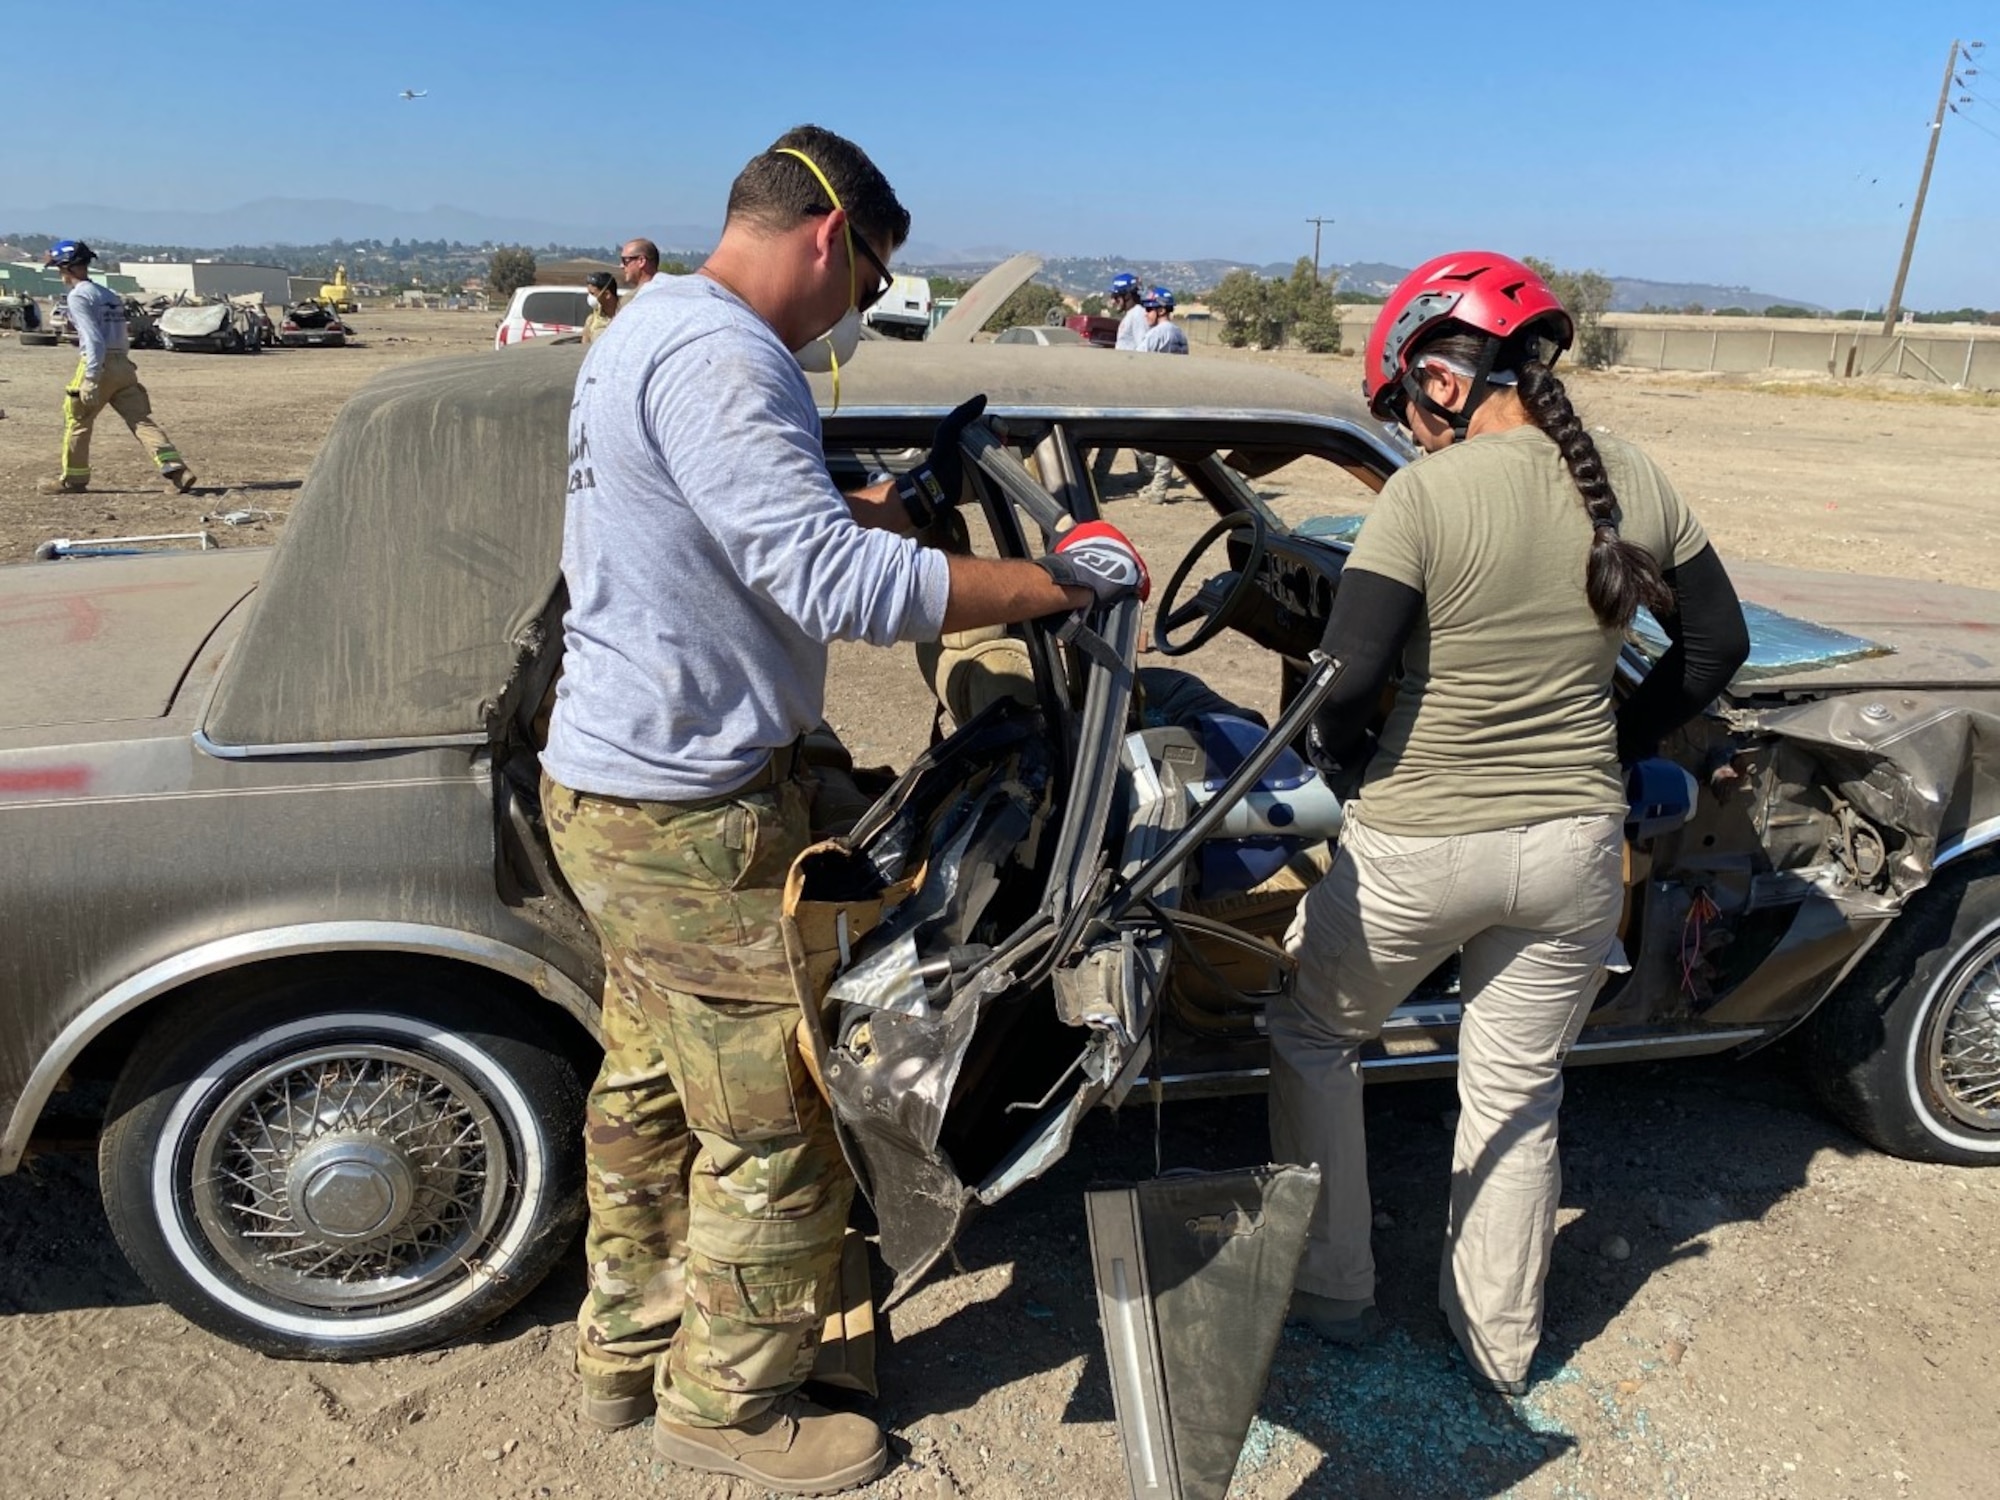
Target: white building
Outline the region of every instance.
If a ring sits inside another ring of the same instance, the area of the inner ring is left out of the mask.
[[[276,309],[292,301],[290,274],[282,267],[203,260],[188,262],[160,262],[129,260],[120,265],[121,272],[134,278],[147,296],[193,293],[208,297],[236,297],[261,292],[266,304]]]

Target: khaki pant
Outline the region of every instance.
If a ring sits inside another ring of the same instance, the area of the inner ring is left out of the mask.
[[[183,460],[165,432],[152,420],[150,399],[128,354],[121,352],[107,353],[90,402],[79,396],[66,396],[61,478],[65,483],[81,488],[90,478],[89,456],[92,427],[99,413],[108,406],[122,418],[138,440],[150,450],[157,468],[164,473],[182,466]],[[80,360],[70,388],[82,391],[86,380],[84,363]]]
[[[1541,1333],[1542,1299],[1560,1190],[1556,1121],[1563,1090],[1561,1066],[1612,961],[1622,900],[1620,818],[1604,814],[1451,837],[1413,838],[1381,833],[1350,817],[1334,868],[1303,900],[1286,939],[1299,964],[1295,993],[1271,1006],[1273,1150],[1278,1161],[1319,1164],[1324,1180],[1298,1282],[1300,1289],[1344,1301],[1372,1297],[1375,1283],[1358,1051],[1418,984],[1456,951],[1462,956],[1459,1103],[1439,1303],[1474,1368],[1503,1381],[1524,1377]]]
[[[854,1187],[824,1101],[806,1073],[795,1036],[800,1013],[790,982],[779,925],[783,881],[809,837],[806,784],[788,779],[759,791],[689,803],[635,802],[580,794],[543,777],[541,795],[556,858],[601,940],[607,970],[603,1018],[604,1059],[586,1106],[587,1296],[579,1317],[578,1367],[587,1379],[623,1383],[651,1369],[662,1414],[695,1426],[740,1425],[801,1384],[811,1371],[824,1318],[838,1303],[842,1239]]]

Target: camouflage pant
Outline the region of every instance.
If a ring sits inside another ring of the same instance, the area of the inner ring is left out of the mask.
[[[149,397],[129,356],[115,352],[106,354],[100,376],[88,402],[80,396],[66,396],[61,479],[79,487],[90,480],[90,439],[96,417],[107,405],[116,412],[152,454],[157,467],[163,470],[182,464],[181,457],[164,431],[152,419]],[[81,390],[85,380],[84,364],[80,359],[71,388]]]
[[[543,777],[541,795],[557,860],[599,935],[607,968],[603,1021],[605,1058],[587,1103],[588,1294],[579,1318],[578,1365],[586,1378],[613,1384],[652,1368],[661,1411],[694,1425],[738,1425],[802,1382],[812,1367],[821,1323],[836,1299],[842,1236],[854,1187],[824,1103],[803,1067],[778,921],[784,877],[809,836],[807,788],[792,780],[759,792],[690,803],[633,802],[579,794]]]

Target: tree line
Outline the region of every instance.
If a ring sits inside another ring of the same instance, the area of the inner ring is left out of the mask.
[[[522,245],[497,248],[488,262],[487,285],[489,297],[504,301],[511,298],[516,290],[535,283],[538,272],[538,258],[536,252]],[[673,275],[685,274],[692,268],[678,260],[662,259],[659,270],[662,274]],[[556,258],[588,258],[615,259],[616,251],[608,251],[600,255]]]

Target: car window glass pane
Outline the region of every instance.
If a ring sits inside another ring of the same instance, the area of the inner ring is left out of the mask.
[[[588,314],[588,297],[582,292],[549,290],[532,292],[524,299],[522,314],[524,321],[582,327]]]
[[[1321,455],[1308,455],[1277,464],[1282,455],[1224,455],[1239,460],[1233,467],[1270,514],[1292,532],[1305,528],[1318,534],[1342,537],[1354,530],[1372,507],[1376,491],[1343,467]]]

